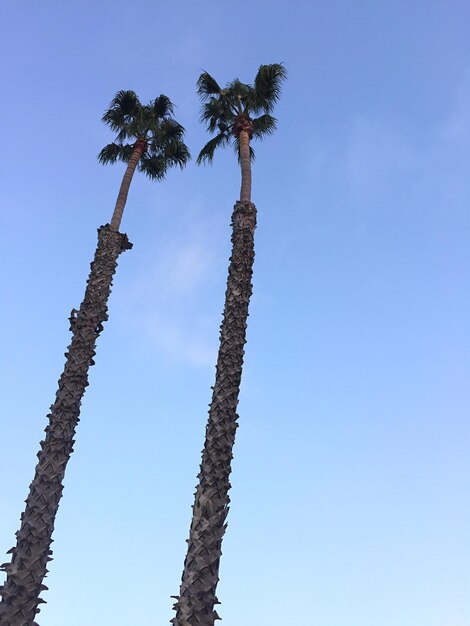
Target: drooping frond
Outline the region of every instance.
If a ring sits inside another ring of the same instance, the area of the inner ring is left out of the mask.
[[[173,166],[180,166],[182,169],[191,158],[189,150],[182,140],[184,133],[184,127],[171,118],[165,118],[163,121],[155,120],[156,124],[155,130],[152,129],[152,136],[148,143],[146,158],[147,157],[154,160],[145,168],[154,167],[148,171],[154,171],[156,163],[166,163],[165,168]]]
[[[187,163],[191,157],[188,149],[186,145],[182,142],[176,139],[172,139],[166,143],[162,152],[163,153],[163,157],[168,164],[168,166],[178,166],[182,169]]]
[[[282,82],[287,78],[287,72],[282,64],[272,64],[270,65],[261,65],[255,78],[251,107],[253,112],[258,112],[263,111],[267,113],[273,110],[275,103],[279,100]]]
[[[204,71],[200,76],[197,82],[197,92],[201,99],[204,100],[209,96],[222,93],[222,91],[220,87],[216,81],[209,73]]]
[[[168,166],[165,160],[162,156],[150,155],[147,153],[142,156],[139,166],[139,171],[143,172],[148,177],[153,180],[163,180],[165,176]]]
[[[277,125],[277,120],[272,116],[268,114],[264,114],[258,118],[252,120],[253,133],[253,137],[260,139],[265,135],[269,135],[274,133],[276,129]]]
[[[131,90],[119,90],[110,105],[110,108],[119,108],[124,115],[134,115],[141,105],[139,98],[135,92]]]
[[[174,106],[170,99],[166,95],[161,94],[153,103],[153,113],[156,118],[163,118],[167,116],[172,115],[174,111]]]
[[[139,121],[141,114],[142,106],[137,95],[133,91],[129,91],[120,90],[116,95],[111,102],[109,107],[102,117],[102,121],[108,125],[114,132],[119,133],[118,137],[121,141],[128,137],[134,136],[133,132]]]
[[[119,160],[127,163],[132,155],[133,150],[133,146],[129,145],[125,145],[114,143],[110,143],[102,149],[98,156],[99,162],[103,164],[112,164]]]
[[[185,130],[183,126],[171,118],[167,118],[160,123],[156,136],[164,140],[180,140],[183,138]]]
[[[230,141],[230,135],[224,132],[217,135],[207,143],[201,150],[199,154],[196,162],[197,164],[206,163],[211,163],[213,160],[215,151],[217,147],[222,146],[226,144]]]
[[[210,132],[214,132],[219,128],[221,124],[228,128],[228,127],[232,125],[236,112],[232,111],[229,100],[225,97],[219,98],[212,98],[202,106],[201,113],[201,121],[205,122],[209,131]]]

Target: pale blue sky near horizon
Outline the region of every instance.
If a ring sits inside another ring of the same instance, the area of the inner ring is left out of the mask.
[[[110,302],[110,317],[99,341],[56,524],[48,585],[38,622],[43,626],[167,624],[173,615],[171,596],[178,592],[214,371],[230,244],[230,212],[240,190],[237,160],[229,150],[217,155],[212,167],[196,167],[195,157],[209,136],[200,123],[195,81],[203,68],[224,84],[236,77],[251,83],[261,63],[285,62],[289,75],[275,113],[279,122],[276,134],[254,145],[253,198],[259,210],[254,278],[232,479],[231,504],[221,566],[219,613],[225,626],[305,624],[327,626],[470,626],[469,382],[470,254],[470,7],[469,2],[340,0],[303,2],[158,2],[20,1],[0,7],[3,157],[0,188],[3,266],[1,435],[0,563],[13,542],[70,336],[67,317],[80,303],[96,242],[96,228],[110,219],[124,166],[100,166],[95,155],[113,136],[99,119],[117,89],[134,89],[145,102],[164,92],[176,103],[176,118],[185,126],[193,160],[183,172],[172,170],[163,184],[135,175],[122,225],[135,247],[121,256]]]

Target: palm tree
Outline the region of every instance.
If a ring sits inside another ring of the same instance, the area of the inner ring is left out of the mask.
[[[184,128],[170,116],[174,113],[173,104],[167,96],[162,95],[143,107],[134,91],[118,91],[102,119],[117,134],[116,141],[104,147],[97,158],[102,164],[113,163],[120,160],[128,164],[120,188],[110,226],[116,232],[119,228],[131,181],[137,165],[141,171],[154,180],[163,180],[168,169],[172,166],[184,167],[190,157],[188,149],[183,142]],[[130,138],[132,143],[124,143]]]
[[[218,603],[216,595],[222,541],[226,526],[225,522],[228,511],[232,452],[238,417],[236,411],[241,380],[249,302],[252,291],[251,281],[254,256],[254,232],[256,225],[256,207],[251,201],[251,163],[254,153],[250,145],[251,137],[260,138],[275,131],[276,121],[270,113],[279,97],[281,85],[286,76],[286,69],[280,64],[260,66],[253,85],[242,84],[237,78],[222,89],[211,75],[204,71],[198,81],[198,91],[203,103],[201,120],[206,123],[209,131],[218,133],[204,147],[199,154],[198,163],[211,162],[217,147],[232,143],[238,156],[241,169],[241,185],[240,200],[236,202],[232,216],[232,246],[215,379],[197,488],[193,508],[193,513],[179,596],[176,596],[174,626],[212,626],[219,617],[213,607]]]
[[[101,163],[114,163],[117,159],[128,163],[121,185],[111,223],[98,228],[98,243],[87,284],[84,299],[78,311],[73,308],[70,320],[72,340],[67,352],[64,370],[59,380],[55,401],[51,408],[45,439],[41,443],[35,474],[21,519],[21,526],[17,534],[17,545],[10,550],[12,560],[1,567],[8,574],[5,583],[0,589],[0,625],[5,626],[31,626],[39,608],[41,591],[47,589],[43,582],[52,553],[50,548],[56,515],[62,493],[65,470],[73,449],[75,431],[79,420],[81,401],[88,383],[88,370],[94,363],[96,341],[108,317],[107,306],[119,254],[132,247],[126,235],[118,232],[131,180],[137,166],[151,179],[162,180],[168,168],[175,165],[183,167],[189,158],[189,152],[183,141],[184,128],[171,117],[173,106],[167,96],[161,95],[144,107],[133,91],[119,91],[102,118],[117,134],[116,142],[106,146],[98,156]]]

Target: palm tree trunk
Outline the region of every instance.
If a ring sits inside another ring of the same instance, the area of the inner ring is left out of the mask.
[[[251,202],[251,189],[252,185],[251,168],[250,142],[249,133],[245,130],[241,130],[239,136],[240,155],[241,175],[241,184],[240,201],[245,202]]]
[[[134,146],[134,150],[129,161],[122,180],[115,207],[112,217],[110,225],[113,230],[118,231],[122,220],[123,213],[127,199],[130,186],[135,170],[146,147],[146,142],[142,140],[138,140]]]
[[[254,257],[254,233],[256,225],[256,206],[249,201],[235,203],[232,219],[232,254],[230,262],[215,380],[199,477],[199,484],[196,491],[187,552],[179,595],[175,604],[176,616],[171,622],[176,626],[213,626],[215,620],[219,618],[213,606],[218,603],[216,592],[222,541],[226,526],[225,520],[228,512],[232,450],[234,444],[238,416],[236,412],[242,371],[249,302],[252,291],[251,281]]]
[[[72,335],[72,341],[66,354],[65,368],[59,380],[55,402],[51,407],[45,440],[40,443],[39,459],[21,520],[20,530],[16,534],[18,543],[8,553],[12,555],[11,562],[1,567],[8,574],[5,583],[0,589],[0,625],[5,626],[32,626],[39,604],[45,601],[39,598],[41,591],[47,589],[42,583],[47,571],[47,564],[51,559],[51,545],[55,519],[63,489],[63,480],[67,463],[73,450],[75,430],[79,420],[81,401],[88,383],[88,371],[94,360],[96,341],[107,318],[107,304],[118,259],[121,252],[132,247],[126,236],[106,225],[98,230],[98,243],[87,284],[84,299],[76,316],[73,310],[70,320]]]

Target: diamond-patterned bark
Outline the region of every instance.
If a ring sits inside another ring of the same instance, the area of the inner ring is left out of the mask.
[[[236,203],[232,217],[232,254],[230,262],[215,381],[206,432],[206,436],[196,493],[187,552],[179,595],[175,604],[176,616],[171,620],[174,626],[213,626],[215,620],[220,619],[213,607],[218,603],[216,595],[222,539],[226,528],[226,520],[230,500],[229,496],[232,453],[238,418],[236,411],[242,372],[249,302],[252,291],[251,281],[254,257],[254,233],[256,225],[256,209],[254,203],[241,201]]]
[[[10,550],[11,562],[3,564],[2,568],[7,574],[6,582],[0,589],[0,626],[34,626],[38,605],[44,601],[39,598],[41,591],[48,588],[42,584],[47,571],[47,564],[51,559],[51,545],[55,519],[63,489],[63,479],[67,463],[73,450],[74,436],[79,419],[81,401],[88,383],[88,369],[94,362],[96,341],[108,317],[107,304],[118,259],[121,252],[132,247],[126,236],[113,230],[107,225],[98,229],[98,243],[88,280],[84,299],[78,312],[73,311],[70,320],[73,341],[68,348],[64,370],[59,380],[55,401],[51,408],[45,439],[41,442],[35,474],[21,519],[21,526],[17,534],[17,545]]]

